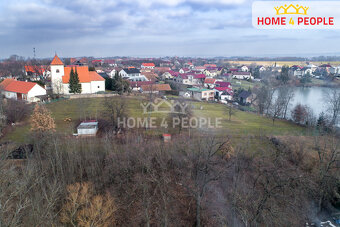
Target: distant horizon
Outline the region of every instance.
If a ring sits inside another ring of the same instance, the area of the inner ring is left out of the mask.
[[[58,56],[63,59],[72,58],[84,58],[82,57],[98,59],[117,58],[133,58],[142,59],[153,58],[157,59],[168,58],[177,58],[208,59],[225,59],[230,60],[243,61],[241,60],[248,61],[255,60],[262,61],[258,59],[270,60],[274,61],[278,59],[278,61],[295,61],[293,60],[288,60],[294,58],[300,58],[296,61],[308,60],[312,60],[312,58],[322,58],[320,57],[329,58],[339,58],[339,60],[335,60],[340,62],[340,54],[336,55],[322,55],[300,56],[287,55],[277,56],[273,56],[275,55],[267,56],[230,56],[182,56],[174,55],[172,56],[168,55],[158,56],[142,55],[126,56],[128,55],[104,56],[93,56],[89,55],[75,56],[64,56],[57,53]],[[23,56],[16,54],[12,54],[4,58],[0,58],[0,60],[4,60],[8,59],[12,56],[22,57],[26,60],[31,59],[52,59],[56,54],[46,57],[40,57],[36,56],[35,58],[32,56]],[[321,61],[320,59],[315,61]],[[248,60],[243,60],[247,58]]]

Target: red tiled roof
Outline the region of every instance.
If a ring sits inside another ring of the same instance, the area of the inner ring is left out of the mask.
[[[206,78],[206,75],[204,74],[194,74],[194,78],[197,79],[202,79]]]
[[[216,79],[212,78],[206,78],[204,82],[204,83],[211,84],[215,84]]]
[[[76,69],[78,74],[80,84],[81,83],[88,83],[92,81],[102,81],[106,80],[97,73],[97,72],[88,70],[88,66],[84,66],[72,67],[68,66],[69,67],[64,67],[64,75],[62,78],[63,83],[67,84],[69,82],[71,70],[73,68],[75,72]]]
[[[204,64],[204,67],[217,67],[216,64]]]
[[[158,75],[152,72],[142,72],[141,75],[144,75],[148,80],[155,81],[158,79]]]
[[[218,81],[214,84],[221,86],[219,87],[227,87],[231,86],[231,83],[230,82],[226,82]]]
[[[103,61],[101,60],[96,60],[98,59],[90,61],[94,64],[95,63],[101,63]]]
[[[45,72],[45,69],[41,66],[25,66],[25,70],[26,72],[37,73],[41,74]]]
[[[153,63],[142,63],[142,67],[143,66],[151,67],[149,66],[154,67],[155,67],[155,64]]]
[[[19,93],[26,94],[36,85],[38,84],[31,82],[17,81],[13,79],[5,79],[1,84],[1,88],[5,90],[6,91],[14,92]]]
[[[225,91],[226,90],[230,91],[232,90],[228,87],[215,87],[214,89],[218,90],[219,91]]]
[[[131,87],[141,87],[143,85],[147,85],[154,84],[154,82],[152,81],[129,81]]]
[[[171,91],[171,88],[169,84],[151,84],[149,85],[141,85],[142,90],[145,91]]]
[[[51,65],[63,65],[63,63],[57,55],[56,54],[51,63]]]
[[[105,61],[104,59],[104,63],[111,64],[115,64],[115,60],[111,59],[106,59]]]

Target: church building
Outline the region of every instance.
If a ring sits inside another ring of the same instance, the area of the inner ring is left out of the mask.
[[[81,94],[91,94],[99,92],[105,92],[105,79],[98,74],[97,72],[93,71],[89,71],[88,66],[64,66],[63,62],[60,59],[56,54],[50,65],[51,71],[51,84],[54,94],[69,94],[69,84],[71,69],[78,72],[79,81],[81,85]]]

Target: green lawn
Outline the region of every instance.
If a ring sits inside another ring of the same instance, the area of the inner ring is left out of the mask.
[[[231,84],[234,90],[237,89],[242,88],[246,90],[248,90],[250,87],[251,89],[257,84],[259,83],[257,82],[250,82],[245,80],[241,80],[233,79],[231,80]]]
[[[276,120],[274,126],[272,123],[272,119],[261,116],[251,113],[240,111],[237,110],[232,116],[230,122],[227,110],[227,106],[222,104],[208,103],[200,103],[194,103],[195,108],[194,110],[195,116],[202,117],[218,118],[222,118],[222,128],[213,130],[218,133],[220,132],[223,133],[223,132],[236,135],[300,135],[304,133],[305,129],[290,122],[283,120]],[[201,111],[201,105],[203,109]]]
[[[232,117],[231,121],[228,120],[227,107],[223,104],[200,102],[191,102],[194,116],[198,118],[210,118],[214,123],[216,118],[221,118],[221,122],[222,128],[216,129],[209,129],[205,127],[195,130],[218,134],[245,135],[300,135],[305,133],[304,128],[293,124],[287,121],[277,120],[273,126],[271,119],[247,112],[237,111]],[[104,98],[89,98],[87,99],[75,99],[63,100],[47,104],[46,107],[51,110],[52,114],[55,119],[57,132],[67,135],[71,135],[75,130],[76,125],[83,119],[89,119],[104,118],[102,114],[105,105]],[[157,125],[160,125],[162,118],[167,119],[168,114],[164,113],[150,114],[143,114],[143,110],[140,104],[146,101],[142,96],[131,96],[126,98],[129,117],[138,117],[147,118],[148,116],[157,118]],[[21,143],[27,141],[30,128],[28,118],[23,124],[16,126],[3,137],[1,141],[13,141]],[[154,131],[154,133],[169,132],[173,131],[160,128]],[[114,99],[119,99],[122,97],[114,97]],[[64,120],[70,118],[70,122]],[[165,106],[159,109],[165,109]]]

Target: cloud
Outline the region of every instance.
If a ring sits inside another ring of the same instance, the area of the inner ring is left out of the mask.
[[[313,31],[268,31],[253,29],[251,23],[251,0],[71,0],[0,0],[0,45],[2,58],[14,53],[29,55],[33,46],[40,50],[41,56],[49,56],[59,49],[69,56],[86,55],[108,56],[117,55],[141,55],[146,56],[150,54],[157,55],[219,55],[258,54],[261,52],[285,52],[289,46],[294,46],[296,41],[299,41],[299,51],[309,51],[307,46],[313,41],[317,45],[329,36],[334,37],[340,36],[338,31],[327,32]],[[328,43],[338,45],[330,38]]]

